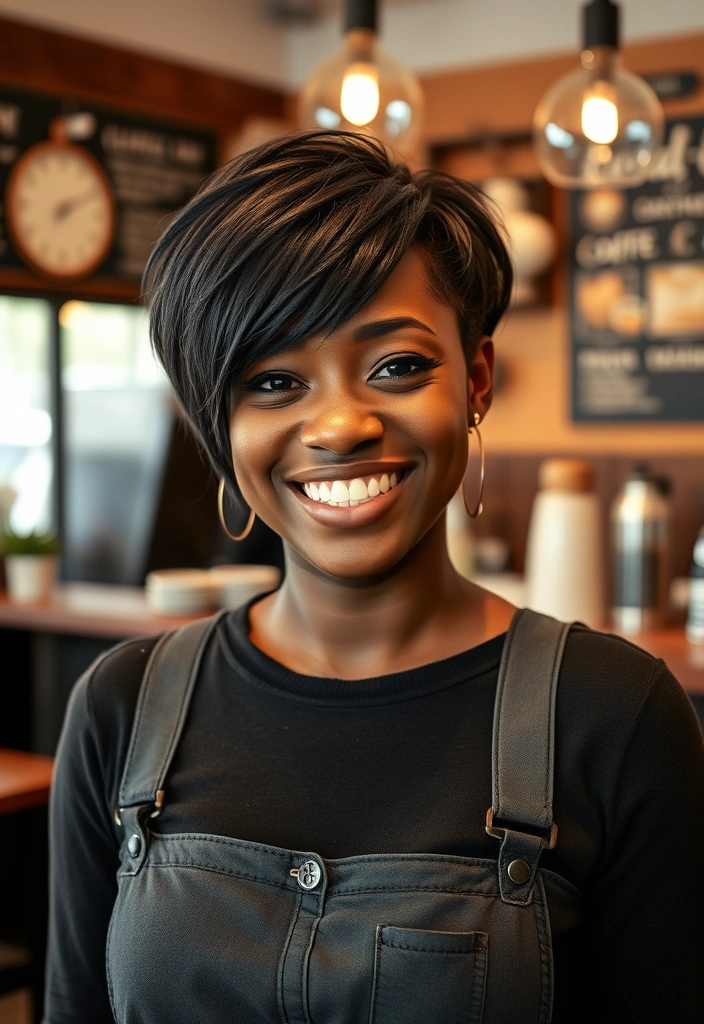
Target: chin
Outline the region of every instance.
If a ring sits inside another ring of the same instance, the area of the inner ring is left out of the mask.
[[[308,567],[310,571],[334,580],[368,585],[390,574],[405,558],[415,545],[395,547],[391,550],[382,551],[380,544],[371,539],[359,549],[359,545],[350,545],[350,551],[341,550],[342,544],[338,545],[336,550],[331,550],[328,557],[319,548],[314,552],[308,553],[297,548],[294,557],[298,563]]]

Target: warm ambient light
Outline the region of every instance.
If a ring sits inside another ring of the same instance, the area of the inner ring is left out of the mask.
[[[664,117],[661,105],[654,92],[643,79],[621,68],[619,55],[618,6],[610,0],[591,0],[584,7],[584,49],[581,55],[581,66],[554,84],[541,100],[535,112],[533,129],[535,152],[545,176],[555,185],[565,188],[587,188],[605,186],[627,187],[642,183],[647,176],[654,152],[662,142]]]
[[[614,102],[602,96],[588,96],[585,100],[582,108],[581,119],[582,130],[587,139],[597,144],[610,144],[618,135],[618,112]]]
[[[299,121],[301,126],[354,131],[376,136],[401,154],[410,153],[420,137],[422,125],[423,95],[416,77],[396,60],[378,48],[376,0],[346,0],[345,37],[342,49],[316,67],[301,91],[299,99]]]
[[[378,75],[376,69],[370,64],[353,64],[345,75],[342,83],[340,104],[342,114],[347,121],[357,126],[363,126],[368,124],[376,117],[379,107],[379,96]]]

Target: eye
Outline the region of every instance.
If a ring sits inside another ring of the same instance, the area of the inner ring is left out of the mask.
[[[299,381],[287,374],[273,371],[261,374],[249,381],[245,386],[247,390],[254,391],[280,394],[300,389],[302,386]]]
[[[417,355],[395,357],[386,363],[375,373],[371,379],[397,379],[412,376],[440,365],[437,360]]]

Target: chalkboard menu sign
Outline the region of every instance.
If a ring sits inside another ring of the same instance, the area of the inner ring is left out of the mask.
[[[572,365],[572,418],[576,421],[704,421],[704,118],[676,120],[668,124],[664,144],[653,160],[647,182],[635,189],[574,192],[570,200],[569,282]]]
[[[0,87],[0,281],[30,279],[69,286],[80,292],[80,282],[96,279],[107,282],[132,283],[136,289],[152,246],[175,213],[190,199],[206,175],[216,168],[216,133],[11,88]]]

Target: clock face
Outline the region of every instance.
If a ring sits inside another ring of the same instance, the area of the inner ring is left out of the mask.
[[[13,242],[21,257],[40,273],[55,279],[73,279],[88,275],[98,267],[105,258],[112,242],[114,225],[114,204],[109,184],[102,169],[90,154],[78,146],[66,143],[46,142],[34,146],[23,155],[15,166],[8,184],[6,198],[6,218]]]

